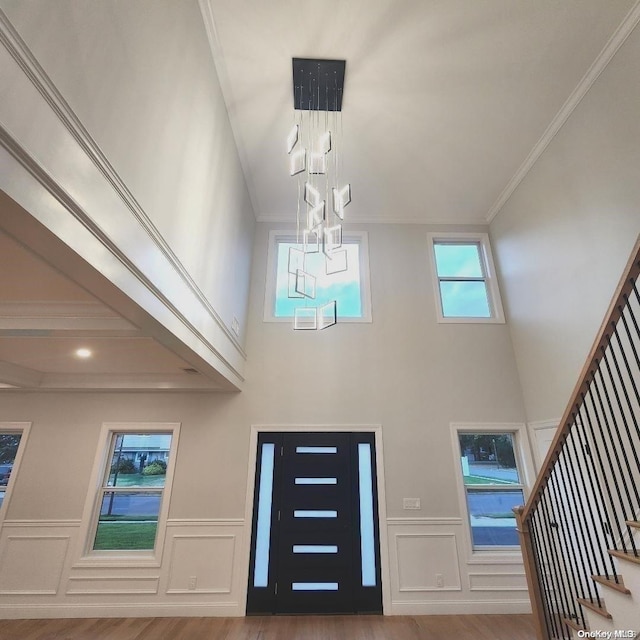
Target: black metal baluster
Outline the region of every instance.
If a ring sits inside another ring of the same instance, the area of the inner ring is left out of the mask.
[[[640,425],[636,415],[637,411],[640,407],[640,394],[637,387],[624,349],[616,326],[614,332],[618,345],[618,349],[624,363],[627,375],[623,375],[616,358],[612,343],[610,347],[614,363],[623,391],[635,429],[637,435],[640,440]],[[638,405],[635,409],[627,387],[627,380],[630,382]]]
[[[614,501],[609,481],[609,477],[600,452],[600,448],[596,440],[593,426],[591,422],[591,418],[586,401],[586,396],[581,393],[582,404],[579,410],[579,415],[582,426],[587,426],[589,431],[598,463],[600,474],[596,478],[606,520],[606,525],[613,544],[613,528],[611,518],[611,509],[613,509]],[[606,496],[602,493],[601,486],[604,485],[606,492]],[[592,449],[587,442],[582,447]],[[623,532],[618,525],[619,533]],[[586,417],[586,422],[582,413],[583,411]]]
[[[575,606],[571,607],[567,596],[568,588],[565,582],[565,579],[560,569],[560,563],[558,557],[558,547],[552,531],[558,526],[554,519],[550,521],[549,516],[549,510],[545,498],[548,492],[548,484],[543,493],[541,493],[538,508],[543,517],[543,521],[545,529],[545,535],[543,539],[548,552],[548,556],[551,560],[550,570],[552,570],[552,577],[550,577],[554,585],[555,602],[556,606],[560,608],[559,614],[563,617],[578,620],[577,613],[572,614],[571,609],[575,610]]]
[[[603,448],[609,465],[608,469],[604,468],[602,470],[604,478],[612,477],[615,491],[618,498],[618,503],[624,510],[624,503],[618,480],[610,454],[605,442],[603,442]],[[620,537],[620,541],[624,551],[627,552],[622,529],[620,524],[620,520],[617,516],[618,509],[613,498],[610,502],[609,507],[612,511],[612,515],[616,516],[614,520],[619,532]],[[587,391],[588,396],[591,401],[594,411],[594,416],[597,422],[600,433],[603,433],[602,428],[597,409],[593,396],[592,387],[590,386]],[[594,444],[598,443],[593,432]],[[593,385],[597,389],[597,385]],[[599,449],[596,444],[596,449]],[[587,416],[589,419],[589,412]],[[610,498],[612,497],[610,493]]]
[[[626,302],[626,308],[628,312],[636,333],[637,338],[640,340],[640,328],[636,319],[635,314],[633,310],[631,300],[629,296],[622,295]],[[640,367],[640,359],[638,358],[638,354],[635,347],[636,340],[630,339],[630,343],[634,352],[635,357]],[[640,305],[640,295],[637,288],[634,282],[633,289],[637,301]]]
[[[631,504],[631,513],[635,514],[640,507],[640,495],[637,484],[634,480],[634,475],[626,451],[630,449],[636,464],[636,470],[640,473],[640,461],[636,449],[633,445],[633,438],[615,382],[608,360],[607,351],[612,354],[611,357],[614,361],[615,366],[618,366],[611,348],[603,352],[603,359],[611,382],[611,386],[618,406],[618,410],[621,416],[625,432],[628,438],[629,447],[625,446],[616,423],[615,419],[616,431],[629,474],[626,484],[632,486],[636,502]],[[638,555],[633,536],[629,530],[629,539],[634,555]]]
[[[629,340],[629,344],[633,353],[637,365],[640,369],[640,357],[636,348],[635,345],[636,340],[632,337],[627,320],[623,311],[621,315],[621,319],[625,329],[625,331]],[[640,339],[640,335],[633,311],[631,308],[629,300],[625,297],[627,304],[624,310],[627,312],[635,326],[637,339]]]
[[[590,454],[581,439],[579,428],[585,428],[578,420],[579,414],[574,414],[574,427],[567,440],[573,449],[575,457],[580,459],[579,451],[576,444],[576,439],[580,444],[584,465],[577,464],[580,477],[580,486],[586,490],[587,486],[584,476],[584,469],[588,470],[586,474],[590,491],[596,504],[597,514],[593,510],[592,500],[586,499],[584,490],[577,492],[581,500],[585,502],[589,513],[590,522],[597,523],[597,528],[594,532],[596,539],[592,546],[599,553],[605,578],[610,579],[610,572],[616,582],[618,581],[613,558],[603,550],[609,547],[606,537],[605,522],[609,532],[611,527],[608,521],[608,516],[603,504],[603,497],[596,475],[597,491],[594,482],[594,466]],[[602,533],[603,539],[597,534]],[[574,469],[570,467],[572,474]]]
[[[544,554],[544,550],[541,545],[537,531],[537,527],[536,520],[540,515],[537,509],[530,516],[528,524],[531,537],[535,553],[535,565],[538,583],[541,587],[541,594],[543,597],[543,603],[545,623],[549,637],[558,636],[558,629],[556,623],[555,616],[550,601],[550,595],[552,592],[544,565],[548,565],[548,559]]]
[[[567,536],[567,528],[562,519],[558,516],[558,526],[557,530],[562,540],[565,553],[561,553],[561,558],[569,577],[573,587],[570,588],[573,604],[578,605],[576,599],[583,596],[581,584],[576,575],[577,561],[574,548]],[[549,479],[549,485],[552,490],[549,497],[553,497],[552,504],[554,503],[556,513],[560,516],[563,502],[559,496],[558,483],[554,472],[560,467],[557,463]],[[586,625],[580,609],[582,626]],[[572,558],[567,558],[567,550]]]
[[[628,481],[632,485],[636,501],[636,506],[640,507],[640,494],[636,485],[632,480],[633,473],[629,459],[626,452],[628,448],[624,446],[624,443],[618,426],[618,422],[615,418],[617,414],[615,414],[602,372],[600,369],[600,377],[603,389],[617,438],[616,442],[620,444],[621,451],[629,474]],[[629,443],[632,444],[632,436],[624,410],[614,380],[607,355],[608,349],[602,349],[603,355],[601,362],[604,362],[608,374],[615,399],[618,405],[618,410],[626,433],[629,439]],[[640,460],[636,451],[631,447],[637,469],[640,470]],[[634,505],[629,495],[632,511],[635,511]]]
[[[625,521],[629,519],[629,513],[635,513],[635,506],[629,488],[629,484],[634,484],[634,489],[637,494],[637,489],[634,483],[627,480],[633,477],[631,466],[623,446],[622,449],[622,458],[624,461],[627,473],[627,478],[625,478],[624,470],[621,464],[618,445],[622,446],[622,442],[620,432],[615,419],[612,406],[602,373],[599,368],[597,372],[600,380],[600,385],[597,383],[597,379],[594,375],[594,386],[603,414],[605,424],[611,445],[617,465],[617,469],[612,469],[611,472],[615,478],[615,470],[619,473],[622,485],[628,504],[621,502],[620,506],[623,519]],[[606,409],[602,404],[602,400],[599,391],[600,386],[602,386],[606,401],[617,438],[615,438],[607,419]],[[635,545],[631,539],[632,546],[635,552]]]
[[[573,522],[574,531],[581,540],[582,544],[571,544],[573,550],[577,547],[576,552],[580,561],[580,566],[582,570],[582,583],[586,588],[589,600],[594,603],[594,591],[598,606],[601,606],[599,595],[589,576],[598,573],[591,541],[585,532],[585,512],[581,502],[579,509],[575,488],[575,475],[573,475],[573,482],[567,480],[569,476],[569,469],[573,467],[573,462],[570,458],[566,439],[559,455],[563,457],[563,465],[558,458],[558,466],[566,490],[567,486],[572,499],[567,501],[570,515]]]

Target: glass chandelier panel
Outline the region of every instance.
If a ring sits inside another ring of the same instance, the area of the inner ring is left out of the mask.
[[[343,247],[343,224],[345,209],[351,201],[351,185],[343,180],[341,173],[342,116],[341,111],[344,61],[319,61],[294,59],[294,85],[295,121],[286,141],[291,176],[297,179],[296,247],[290,247],[288,268],[289,276],[288,296],[299,301],[294,313],[294,330],[319,330],[335,325],[337,321],[337,301],[321,295],[315,281],[321,276],[337,274],[347,270],[347,252]],[[342,77],[331,69],[327,64],[342,63]],[[296,61],[305,63],[304,71],[296,70]],[[309,260],[310,254],[319,254],[322,260]],[[325,273],[314,273],[313,268],[319,269]]]

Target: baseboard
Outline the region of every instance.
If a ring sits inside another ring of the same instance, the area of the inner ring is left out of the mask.
[[[464,600],[442,601],[393,601],[389,611],[385,612],[386,615],[451,615],[474,614],[531,614],[531,605],[529,599],[522,599],[505,601],[487,600]]]
[[[102,603],[90,604],[0,604],[0,619],[31,619],[54,618],[110,618],[133,617],[240,617],[244,616],[244,607],[234,601],[229,603],[153,603],[117,604],[111,605]]]
[[[244,608],[238,603],[229,603],[138,603],[126,605],[122,604],[109,605],[104,603],[88,604],[0,604],[0,619],[84,618],[158,617],[241,617],[245,615]],[[389,611],[385,611],[385,615],[451,615],[474,614],[524,614],[531,613],[530,601],[526,600],[498,601],[461,600],[433,602],[399,601],[393,602]]]

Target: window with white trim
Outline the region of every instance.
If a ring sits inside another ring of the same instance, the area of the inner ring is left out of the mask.
[[[342,239],[342,249],[346,251],[347,268],[331,274],[326,273],[324,255],[321,248],[318,252],[305,254],[305,269],[318,276],[315,285],[315,299],[308,299],[308,304],[317,307],[336,299],[337,317],[340,322],[371,322],[371,310],[369,280],[369,267],[367,234],[362,232],[345,233]],[[293,248],[302,249],[303,247],[297,240],[295,231],[271,231],[269,238],[269,243],[264,318],[266,322],[291,322],[295,308],[303,302],[300,295],[295,289],[295,276],[291,271],[289,250]]]
[[[26,432],[30,423],[0,423],[0,514],[5,514],[11,490],[15,480],[21,455],[26,441]]]
[[[439,322],[479,322],[498,323],[505,322],[490,248],[488,235],[483,233],[449,233],[447,234],[429,234],[430,249],[434,278],[434,285],[437,304],[437,316]]]
[[[172,429],[144,430],[133,425],[129,428],[109,430],[107,442],[108,452],[98,488],[88,548],[92,552],[150,552],[156,549],[157,540],[165,525],[167,509],[165,494],[170,491],[177,438],[177,427]]]
[[[521,457],[518,448],[518,434],[514,431],[507,431],[458,428],[455,434],[460,463],[459,467],[473,550],[516,550],[519,546],[515,516],[512,509],[517,506],[525,504],[525,487],[523,478]]]

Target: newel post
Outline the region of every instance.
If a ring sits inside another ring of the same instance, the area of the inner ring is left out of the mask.
[[[523,520],[524,505],[512,508],[516,518],[517,528],[522,554],[528,589],[530,597],[535,628],[538,640],[549,640],[546,630],[546,624],[544,614],[544,606],[542,596],[541,586],[538,579],[538,573],[536,567],[534,551],[529,528],[528,523]]]

